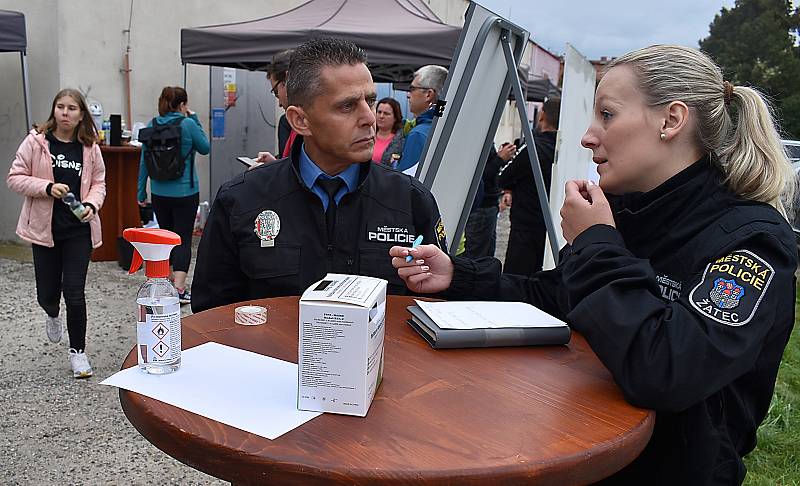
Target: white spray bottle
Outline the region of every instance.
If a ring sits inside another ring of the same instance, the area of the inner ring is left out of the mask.
[[[136,273],[144,260],[147,279],[139,289],[137,296],[137,345],[138,363],[141,370],[151,374],[166,374],[174,372],[180,367],[181,357],[181,322],[180,305],[177,291],[169,280],[169,256],[173,247],[181,243],[180,236],[168,230],[151,228],[128,228],[123,231],[123,237],[135,247],[129,273]]]

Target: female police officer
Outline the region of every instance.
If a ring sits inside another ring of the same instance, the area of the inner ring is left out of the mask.
[[[741,457],[755,448],[756,430],[767,412],[781,356],[794,323],[796,251],[781,197],[792,196],[793,176],[768,107],[756,90],[724,82],[719,67],[697,50],[674,46],[653,46],[629,53],[611,62],[597,89],[593,120],[581,143],[591,150],[600,175],[599,187],[584,181],[568,181],[562,215],[562,229],[567,242],[558,267],[530,278],[502,275],[498,260],[450,258],[433,245],[410,250],[416,260],[406,263],[407,248],[391,248],[392,263],[411,290],[419,292],[445,291],[447,298],[489,298],[527,301],[563,318],[582,333],[632,404],[657,410],[655,430],[648,446],[634,462],[609,480],[614,484],[740,484],[746,472]]]

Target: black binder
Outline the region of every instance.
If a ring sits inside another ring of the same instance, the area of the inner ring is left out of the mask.
[[[406,321],[414,329],[435,349],[481,347],[524,346],[537,345],[559,345],[566,344],[570,341],[571,332],[569,326],[547,327],[538,327],[534,325],[530,327],[487,328],[477,329],[442,329],[421,309],[417,306],[408,306],[407,309],[413,316]]]

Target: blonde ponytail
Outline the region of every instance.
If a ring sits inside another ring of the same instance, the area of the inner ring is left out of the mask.
[[[770,107],[759,92],[752,88],[741,86],[733,87],[731,106],[736,109],[733,129],[730,136],[716,151],[719,165],[726,175],[726,184],[731,191],[746,199],[765,202],[775,207],[787,218],[796,185],[794,172],[787,158],[774,122],[774,116]]]
[[[696,118],[696,137],[698,145],[724,173],[726,186],[734,193],[743,198],[770,204],[788,219],[789,208],[794,195],[795,181],[794,173],[781,143],[778,129],[770,106],[759,92],[752,88],[740,86],[735,87],[724,81],[721,70],[708,56],[697,50],[682,46],[655,45],[627,53],[607,64],[606,71],[620,65],[629,65],[637,75],[639,87],[650,106],[659,106],[675,101],[682,101],[694,111]]]

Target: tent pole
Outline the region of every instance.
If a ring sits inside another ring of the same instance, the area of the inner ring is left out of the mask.
[[[182,86],[185,90],[187,86],[187,64],[185,63],[183,63],[183,82]]]
[[[22,71],[23,83],[23,89],[26,118],[26,134],[32,127],[30,103],[29,99],[30,95],[27,60],[25,52],[20,51]]]
[[[540,204],[555,264],[558,264],[558,241],[549,207],[548,194],[544,181],[532,133],[531,126],[526,111],[525,104],[518,101],[516,104],[522,124],[523,133],[526,144],[532,171],[536,185]],[[500,37],[508,69],[508,74],[511,80],[511,86],[516,100],[525,100],[512,51],[510,43],[509,31],[504,30]]]
[[[208,172],[209,200],[213,205],[213,200],[219,187],[214,187],[215,183],[213,165],[214,167],[214,149],[213,122],[213,97],[212,93],[213,89],[212,77],[213,73],[213,66],[209,65],[208,70],[208,125],[210,133],[209,140],[210,149],[208,155]],[[186,85],[186,64],[184,64],[184,90]]]

